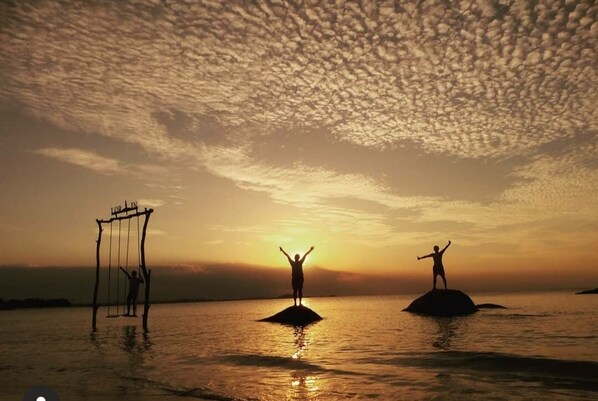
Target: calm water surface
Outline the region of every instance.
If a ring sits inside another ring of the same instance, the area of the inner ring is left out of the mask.
[[[569,293],[537,293],[533,294],[472,294],[475,303],[492,302],[509,306],[508,310],[484,310],[471,316],[458,318],[434,318],[417,316],[400,311],[412,300],[412,296],[380,297],[314,298],[305,302],[326,319],[303,329],[256,321],[288,306],[289,300],[245,301],[153,306],[150,317],[150,333],[143,333],[138,319],[105,319],[100,309],[97,333],[90,335],[90,309],[10,311],[0,313],[0,400],[19,400],[28,388],[44,384],[57,390],[63,400],[335,400],[339,399],[416,400],[584,400],[598,399],[598,296],[576,296]]]

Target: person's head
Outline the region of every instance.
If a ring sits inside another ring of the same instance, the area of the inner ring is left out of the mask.
[[[439,246],[437,245],[436,244],[433,248],[435,252],[438,252],[439,250]]]
[[[136,277],[137,273],[138,272],[134,271],[132,273],[132,277]]]
[[[299,254],[295,254],[294,259],[296,260],[294,261],[299,261],[300,257],[300,255]]]

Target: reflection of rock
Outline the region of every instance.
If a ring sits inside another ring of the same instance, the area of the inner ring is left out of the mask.
[[[450,317],[470,314],[479,311],[469,296],[462,292],[457,290],[432,290],[412,302],[404,311],[425,315]]]
[[[507,309],[507,308],[501,305],[489,303],[485,303],[483,304],[479,304],[475,306],[479,309]]]
[[[598,288],[596,288],[594,289],[581,291],[576,293],[577,295],[594,294],[598,294]]]
[[[300,326],[309,324],[317,321],[322,320],[322,317],[312,310],[304,306],[291,306],[276,314],[270,317],[260,320],[260,321],[280,323],[285,324],[296,325]]]
[[[452,337],[453,338],[456,332],[456,327],[454,319],[440,318],[435,320],[438,324],[438,335],[436,339],[432,344],[434,347],[442,349],[447,351],[450,350]]]

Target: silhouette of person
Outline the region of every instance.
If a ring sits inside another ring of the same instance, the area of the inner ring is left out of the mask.
[[[451,241],[449,240],[447,245],[443,249],[439,251],[439,248],[436,244],[434,247],[434,253],[420,257],[417,257],[418,260],[426,258],[432,257],[434,261],[433,270],[433,289],[436,290],[436,286],[437,278],[440,275],[444,283],[445,289],[447,289],[447,283],[445,275],[444,267],[442,261],[442,257],[447,248],[451,245]]]
[[[286,256],[292,268],[292,281],[293,293],[294,305],[297,306],[297,294],[299,297],[299,306],[302,302],[302,293],[304,278],[302,267],[305,260],[306,256],[314,250],[313,246],[300,258],[299,254],[294,255],[294,260],[284,251],[282,247],[279,247],[280,251]]]
[[[129,282],[129,286],[127,298],[127,311],[126,316],[130,316],[131,304],[133,307],[133,316],[136,316],[137,296],[138,298],[139,287],[141,283],[145,283],[141,277],[137,277],[137,272],[135,271],[129,274],[128,272],[121,267],[119,267],[126,275]]]

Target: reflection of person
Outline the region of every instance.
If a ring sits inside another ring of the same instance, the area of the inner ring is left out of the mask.
[[[432,257],[434,261],[433,270],[433,289],[436,289],[437,276],[440,275],[444,283],[445,289],[447,289],[447,283],[445,275],[444,267],[442,261],[442,257],[447,248],[451,245],[451,241],[449,240],[447,245],[443,249],[439,251],[439,248],[436,244],[434,247],[434,253],[420,257],[417,257],[418,260],[426,258]]]
[[[299,297],[299,305],[301,305],[302,299],[302,292],[304,280],[303,272],[302,267],[305,260],[306,256],[314,250],[313,246],[300,258],[299,254],[294,255],[294,260],[284,251],[282,247],[279,247],[280,251],[286,256],[292,268],[292,281],[293,293],[294,305],[297,306],[297,294]]]
[[[138,272],[134,271],[130,274],[125,270],[121,267],[120,268],[126,275],[128,279],[129,283],[129,288],[127,298],[127,311],[126,315],[130,317],[131,304],[133,307],[133,316],[136,316],[137,296],[138,298],[139,287],[141,283],[145,283],[141,277],[137,277],[137,273]]]

